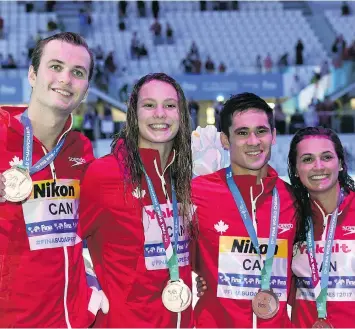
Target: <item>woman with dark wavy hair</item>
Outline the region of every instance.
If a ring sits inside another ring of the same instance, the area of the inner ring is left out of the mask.
[[[162,73],[145,75],[135,85],[129,100],[126,127],[114,137],[111,154],[95,161],[90,165],[82,185],[80,221],[83,234],[88,239],[88,245],[99,282],[107,289],[110,306],[110,313],[106,315],[99,313],[95,327],[192,327],[191,290],[191,273],[189,249],[189,242],[193,235],[191,220],[191,192],[190,183],[192,176],[191,131],[187,103],[182,89],[174,79]]]
[[[298,225],[297,242],[295,246],[292,267],[295,278],[295,294],[291,297],[292,311],[292,321],[295,327],[309,328],[313,326],[319,328],[342,327],[355,328],[355,291],[354,287],[355,267],[351,264],[355,263],[354,251],[355,247],[355,205],[354,200],[355,183],[349,175],[343,147],[339,138],[335,132],[330,129],[319,127],[309,127],[300,130],[296,133],[291,142],[288,158],[288,171],[296,206]]]

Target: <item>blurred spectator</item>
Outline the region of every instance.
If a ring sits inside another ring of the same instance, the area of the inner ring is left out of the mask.
[[[151,4],[152,8],[153,17],[156,19],[158,19],[159,15],[160,8],[159,1],[157,1],[153,0]]]
[[[56,1],[46,1],[45,4],[46,12],[53,12],[54,6],[56,5]]]
[[[167,22],[166,25],[166,36],[167,44],[172,44],[174,43],[173,32],[171,25]]]
[[[282,72],[288,67],[289,64],[288,61],[288,53],[284,53],[286,54],[281,55],[279,60],[278,63],[278,67],[281,73]]]
[[[335,103],[331,100],[329,96],[326,96],[323,102],[319,104],[319,106],[317,108],[320,113],[319,114],[319,121],[320,125],[324,127],[331,128],[331,121],[332,119],[330,114],[334,112],[335,110]]]
[[[267,53],[267,55],[265,59],[264,60],[264,67],[266,72],[271,72],[273,67],[273,64],[272,59],[270,53]]]
[[[57,23],[54,20],[50,19],[47,24],[47,31],[50,32],[54,31],[58,29]]]
[[[304,62],[303,55],[304,46],[302,41],[303,40],[299,39],[296,45],[295,51],[296,53],[296,65],[303,65]]]
[[[239,1],[231,1],[232,5],[232,10],[239,10]]]
[[[220,114],[223,108],[223,101],[217,101],[216,103],[215,101],[214,107],[215,121],[215,125],[217,129],[217,131],[220,131]]]
[[[224,63],[222,62],[221,62],[218,68],[219,73],[225,73],[226,71],[226,67]]]
[[[124,18],[119,18],[118,21],[119,19],[118,25],[119,31],[125,31],[126,29],[126,24]]]
[[[26,13],[29,13],[33,11],[34,5],[32,1],[26,1],[26,3],[25,7]]]
[[[205,64],[205,69],[207,73],[214,73],[215,69],[215,65],[211,58],[209,57],[211,56],[208,56]]]
[[[144,43],[141,43],[139,46],[138,51],[139,55],[138,60],[140,57],[144,57],[148,56],[148,51]]]
[[[127,9],[127,5],[128,5],[127,1],[119,1],[118,4],[118,16],[122,18],[122,17],[126,17]]]
[[[126,103],[128,101],[129,95],[128,89],[129,87],[128,83],[126,83],[119,89],[119,93],[118,91],[120,101]]]
[[[83,129],[83,134],[92,142],[96,141],[95,140],[95,136],[94,131],[96,125],[97,117],[97,113],[95,113],[95,110],[91,107],[89,107],[89,108],[84,115],[82,127]]]
[[[320,72],[320,76],[321,78],[329,74],[330,72],[329,64],[327,60],[324,60],[321,66]]]
[[[260,55],[257,55],[256,60],[256,69],[258,73],[261,73],[262,71],[262,60]]]
[[[305,86],[304,85],[300,79],[299,75],[297,74],[295,74],[294,77],[291,87],[291,95],[293,96],[297,96]]]
[[[192,130],[194,130],[196,129],[198,125],[198,121],[199,105],[195,100],[191,98],[188,104],[189,111],[190,113],[192,124]]]
[[[341,14],[342,16],[346,16],[350,15],[350,10],[349,6],[346,1],[343,1],[341,8]]]
[[[350,60],[355,61],[355,42],[354,40],[348,50],[348,56]]]
[[[107,104],[105,102],[104,107],[104,113],[103,117],[101,121],[101,136],[104,138],[110,138],[114,131],[114,125],[112,115],[111,107]]]
[[[3,39],[4,37],[4,20],[0,15],[0,39]]]
[[[95,57],[97,61],[102,61],[104,58],[104,52],[102,48],[101,49],[101,45],[97,45],[97,46],[94,51]]]
[[[316,84],[318,83],[321,77],[320,70],[320,69],[316,67],[313,71],[313,75],[310,82],[311,84],[315,83]]]
[[[94,82],[97,87],[101,90],[107,92],[108,92],[108,83],[109,83],[108,79],[108,75],[104,72],[100,66],[96,66],[96,73],[94,77]]]
[[[17,66],[12,54],[9,54],[7,59],[3,62],[3,68],[6,69],[13,69],[17,68]]]
[[[3,68],[4,62],[4,57],[2,53],[0,53],[0,68]]]
[[[104,67],[105,71],[106,71],[112,74],[116,74],[115,73],[117,69],[117,65],[115,63],[114,59],[114,55],[112,51],[111,51],[106,58],[104,63]]]
[[[275,107],[274,108],[275,126],[276,129],[279,134],[285,134],[286,132],[286,117],[284,113],[283,114],[282,106],[279,99],[276,99]]]
[[[90,12],[91,11],[86,11],[87,27],[87,32],[91,33],[92,29],[92,16]]]
[[[338,68],[342,66],[342,63],[344,54],[346,47],[346,43],[342,35],[339,35],[335,40],[332,47],[333,59],[333,64],[335,68]]]
[[[317,111],[318,101],[316,98],[313,98],[309,106],[307,111],[304,112],[304,118],[306,126],[313,127],[315,127],[319,125],[319,119]]]
[[[36,45],[36,41],[34,36],[33,35],[29,35],[28,38],[27,43],[26,41],[26,46],[28,50],[28,58],[30,59],[32,56],[33,51]]]
[[[137,10],[138,8],[139,17],[146,17],[146,12],[145,1],[137,1]]]
[[[226,1],[214,1],[214,10],[216,10],[223,11],[228,10],[228,2]]]
[[[184,73],[192,73],[193,71],[193,63],[188,55],[186,58],[183,58],[180,64],[180,66],[182,69]]]
[[[296,133],[299,129],[301,129],[305,127],[305,121],[302,113],[296,107],[295,112],[292,116],[291,116],[289,128],[289,133],[292,134]]]
[[[202,69],[202,63],[200,59],[201,58],[197,58],[191,61],[192,63],[192,72],[196,74],[200,74]]]
[[[199,57],[199,51],[197,46],[194,40],[191,45],[190,52],[189,51],[190,56],[195,56]]]
[[[199,1],[200,5],[200,11],[206,11],[207,7],[207,2],[205,1]]]
[[[154,45],[157,45],[162,43],[162,39],[161,35],[162,31],[162,27],[158,20],[156,19],[152,25],[151,24],[150,31],[154,32],[153,33],[153,39]]]
[[[138,58],[139,52],[139,42],[137,34],[137,32],[133,32],[132,38],[131,41],[130,49],[131,53],[131,59],[135,59]]]

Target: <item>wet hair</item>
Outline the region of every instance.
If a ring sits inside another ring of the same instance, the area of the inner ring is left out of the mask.
[[[138,113],[137,115],[139,93],[143,85],[154,80],[167,83],[174,87],[178,96],[178,102],[180,114],[179,130],[174,139],[173,148],[175,151],[175,160],[170,167],[170,172],[175,182],[176,193],[178,201],[182,204],[181,213],[185,226],[190,232],[192,228],[189,215],[191,202],[192,157],[191,144],[191,130],[189,113],[186,99],[183,91],[178,83],[171,77],[163,73],[155,73],[143,76],[134,86],[128,102],[127,119],[125,126],[119,133],[115,135],[111,145],[113,154],[117,157],[117,153],[121,153],[125,154],[123,161],[123,168],[125,175],[125,183],[140,187],[142,176],[142,162],[140,157],[138,144],[139,138]]]
[[[71,32],[62,32],[49,37],[38,41],[36,45],[32,54],[31,60],[31,64],[33,67],[35,74],[37,75],[43,53],[44,48],[50,41],[57,40],[71,44],[77,46],[81,46],[85,48],[88,52],[90,56],[90,64],[88,80],[90,81],[92,77],[94,69],[94,58],[93,54],[84,38],[79,35],[79,34]]]
[[[256,95],[252,93],[240,93],[242,94],[233,95],[226,101],[220,114],[220,125],[221,131],[229,137],[229,129],[232,124],[232,119],[235,112],[242,112],[246,111],[250,109],[256,109],[266,113],[270,127],[273,130],[275,126],[273,110],[263,99]]]
[[[347,193],[350,191],[355,191],[355,185],[353,180],[348,173],[348,169],[345,157],[344,149],[338,135],[331,129],[320,127],[307,127],[297,131],[291,142],[288,157],[288,171],[291,187],[291,191],[295,199],[295,204],[297,223],[297,230],[295,242],[302,242],[306,240],[306,234],[310,228],[309,225],[308,219],[312,217],[311,203],[307,188],[302,183],[300,179],[296,174],[297,152],[297,145],[308,136],[318,136],[326,138],[332,141],[336,154],[343,169],[339,173],[338,180],[341,188]]]

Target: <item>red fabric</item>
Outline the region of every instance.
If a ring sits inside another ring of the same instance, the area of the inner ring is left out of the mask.
[[[250,287],[233,287],[235,295],[241,299],[235,299],[223,297],[217,297],[218,287],[224,291],[221,281],[221,266],[230,267],[230,273],[240,273],[244,275],[260,275],[260,269],[253,272],[252,267],[256,265],[254,260],[259,258],[254,254],[252,258],[250,253],[231,249],[226,241],[242,241],[240,237],[245,237],[245,242],[249,236],[241,218],[232,195],[228,187],[225,176],[225,168],[215,173],[195,178],[192,184],[193,201],[197,208],[197,213],[200,231],[196,248],[199,261],[196,265],[197,272],[205,278],[209,289],[198,302],[195,309],[196,327],[241,328],[251,328],[253,324],[253,315],[250,296],[244,297],[247,292],[252,293],[257,291],[259,284],[255,286],[253,291]],[[257,232],[258,238],[269,238],[272,191],[276,185],[280,196],[280,213],[278,235],[278,243],[282,239],[284,254],[283,263],[284,279],[284,288],[283,301],[280,301],[280,309],[276,316],[269,320],[258,319],[258,327],[270,327],[274,328],[287,327],[291,325],[286,311],[287,298],[291,282],[291,268],[292,248],[295,232],[295,226],[293,202],[285,184],[270,166],[267,177],[262,180],[264,188],[263,193],[257,198],[256,205]],[[250,187],[252,187],[253,199],[262,192],[262,184],[256,185],[256,176],[234,176],[235,181],[244,199],[250,215],[252,207]],[[286,226],[290,225],[287,231],[281,228]],[[229,253],[219,252],[226,249]],[[273,270],[277,267],[274,260]],[[231,257],[226,261],[226,256]]]
[[[355,260],[354,252],[355,248],[354,238],[355,236],[355,193],[351,192],[345,198],[339,209],[340,213],[338,218],[333,245],[333,251],[331,257],[330,277],[329,282],[337,281],[336,286],[334,283],[328,286],[327,311],[327,320],[336,328],[355,328],[355,277],[353,265]],[[295,298],[293,302],[292,317],[292,321],[296,328],[310,328],[317,319],[317,315],[316,304],[313,298],[306,298],[302,297],[302,293],[314,293],[312,288],[304,288],[298,287]],[[324,249],[319,244],[322,240],[323,231],[327,233],[331,216],[326,217],[326,228],[323,230],[324,216],[318,207],[313,204],[313,211],[315,212],[314,223],[316,247],[316,257],[319,270],[323,260]],[[292,269],[296,276],[300,278],[310,278],[311,274],[309,266],[305,243],[300,246],[296,255],[293,260]]]
[[[64,307],[65,257],[63,247],[30,251],[22,205],[18,203],[5,202],[0,204],[0,327],[68,327],[65,320]],[[82,252],[82,244],[79,239],[75,245],[67,247],[69,266],[68,274],[69,282],[67,300],[69,321],[72,327],[87,327],[94,321],[94,315],[88,311],[88,304],[92,291],[87,287]],[[16,157],[22,160],[23,127],[18,118],[25,108],[13,107],[2,107],[0,111],[0,173],[11,168],[10,162]],[[85,165],[72,166],[73,162],[68,161],[69,157],[82,159],[87,162],[93,160],[93,154],[90,141],[81,134],[70,131],[67,136],[64,146],[54,162],[57,179],[81,179]],[[32,175],[33,182],[53,179],[49,165],[42,170]],[[33,152],[33,164],[44,156],[41,143],[34,137]],[[68,119],[65,130],[69,128],[72,120]]]
[[[133,196],[133,191],[137,188],[129,183],[125,184],[123,180],[126,169],[121,163],[126,154],[118,151],[118,159],[112,154],[95,161],[90,165],[83,181],[80,208],[80,222],[84,235],[87,239],[90,252],[98,279],[110,302],[110,312],[106,315],[99,311],[94,327],[140,327],[144,328],[161,327],[176,327],[178,314],[169,312],[162,304],[161,295],[170,277],[168,269],[148,270],[145,258],[145,242],[151,225],[156,225],[156,219],[150,208],[149,213],[146,207],[152,204],[145,179],[143,176],[141,189],[145,195],[141,200]],[[162,175],[159,152],[151,149],[140,149],[140,154],[145,168],[153,184],[163,211],[172,221],[172,211],[167,211],[166,198],[163,192],[161,181],[154,166],[154,159]],[[180,277],[191,289],[191,265],[180,266]],[[182,312],[181,328],[192,327],[192,307]],[[169,170],[164,175],[170,200],[171,194]],[[143,220],[143,210],[150,220]],[[157,242],[162,242],[160,233]]]

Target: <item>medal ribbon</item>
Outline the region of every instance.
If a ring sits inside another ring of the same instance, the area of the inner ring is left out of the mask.
[[[312,275],[313,287],[316,299],[318,318],[326,318],[327,314],[326,308],[327,296],[328,284],[330,265],[331,256],[334,238],[338,215],[338,208],[333,212],[331,218],[329,228],[324,249],[324,253],[322,267],[321,277],[320,279],[318,268],[316,261],[315,252],[314,229],[312,219],[308,218],[309,223],[310,227],[306,235],[306,239],[308,254],[309,265],[310,265]],[[343,192],[341,192],[340,198],[340,202],[338,202],[338,207],[343,197]]]
[[[170,276],[171,281],[175,281],[179,280],[179,271],[177,255],[177,248],[179,233],[179,221],[178,208],[175,188],[173,179],[171,178],[172,195],[173,207],[174,231],[174,248],[172,245],[171,241],[159,202],[152,182],[150,178],[146,172],[144,168],[142,168],[148,185],[148,189],[153,205],[162,234],[163,245],[165,249]]]
[[[270,290],[270,281],[275,250],[276,248],[280,207],[280,201],[278,191],[274,187],[272,201],[270,230],[268,246],[265,263],[261,272],[261,290]],[[256,232],[244,201],[242,196],[237,186],[234,181],[231,166],[226,169],[226,177],[228,186],[232,194],[250,238],[255,249],[260,258],[261,258],[260,250]]]
[[[30,175],[42,170],[52,162],[57,156],[65,142],[66,134],[60,141],[53,149],[40,159],[37,163],[32,166],[33,139],[33,134],[32,125],[28,117],[27,110],[21,115],[21,121],[24,127],[24,132],[23,155],[23,164],[21,167],[29,171]]]

